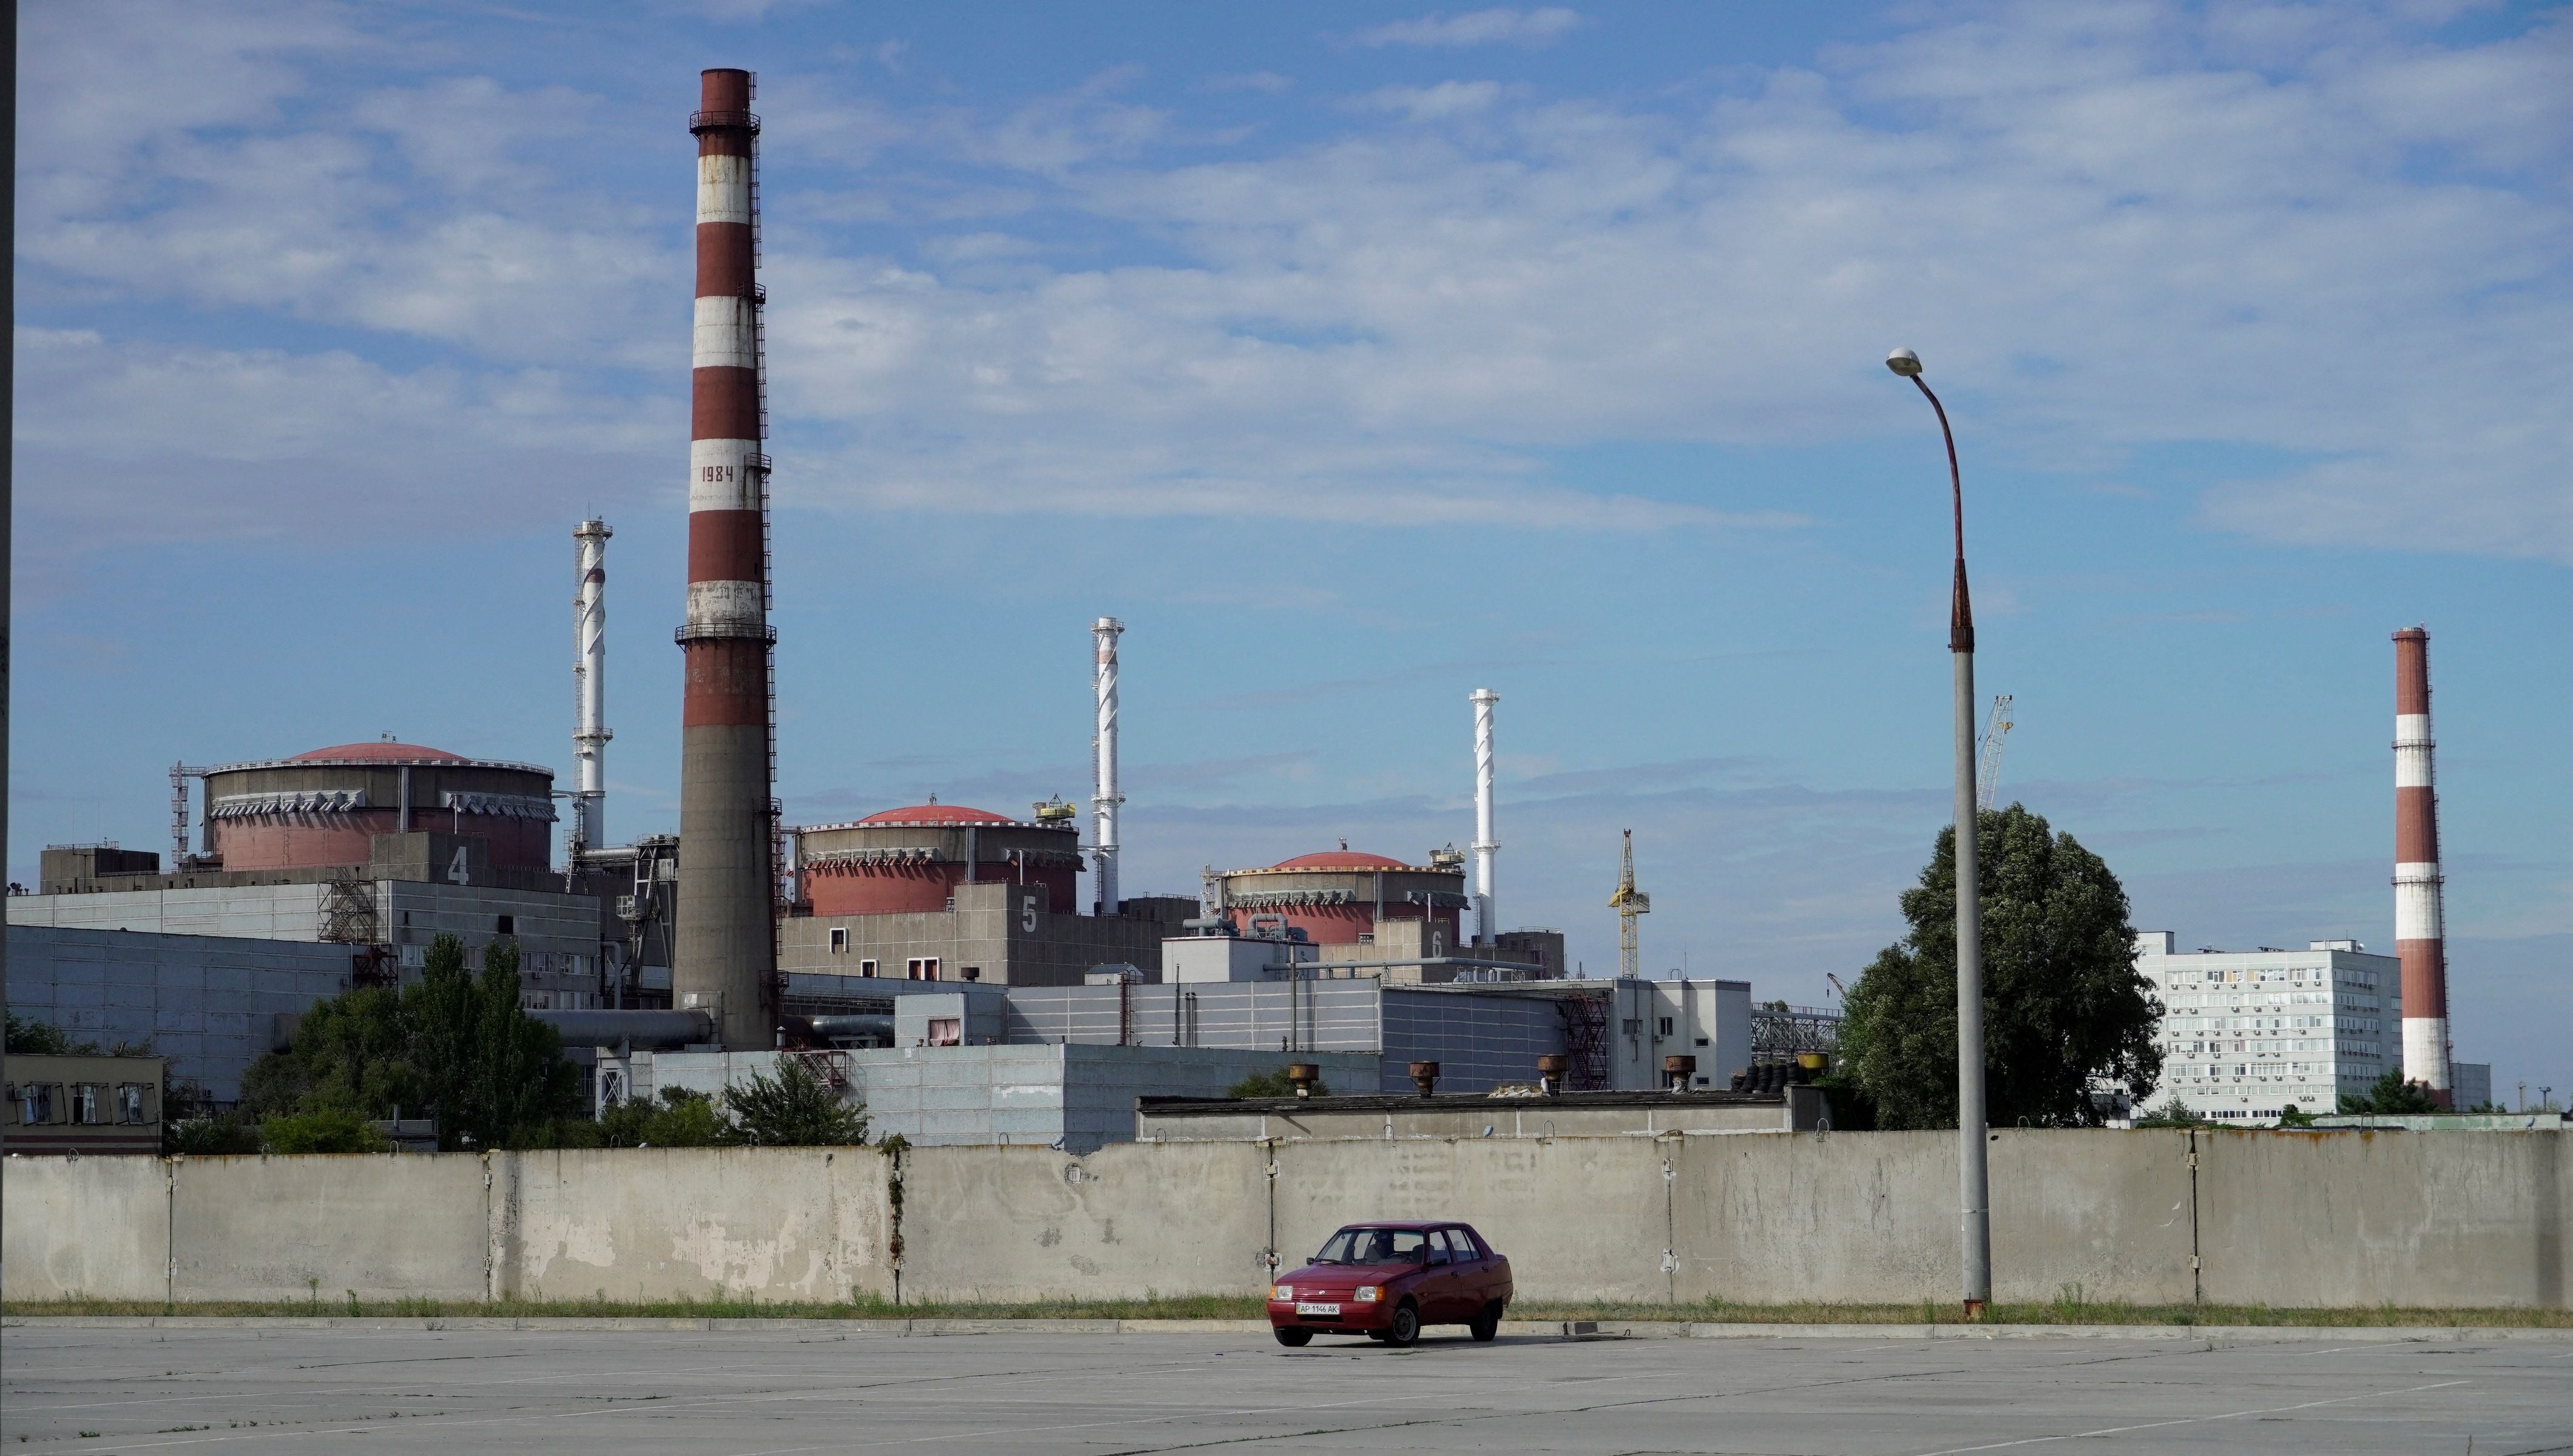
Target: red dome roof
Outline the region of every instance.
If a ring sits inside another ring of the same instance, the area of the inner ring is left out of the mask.
[[[968,807],[935,803],[885,811],[867,816],[856,822],[860,824],[877,824],[882,823],[1011,824],[1016,822],[1003,815]]]
[[[1325,870],[1352,870],[1407,869],[1414,868],[1399,860],[1369,853],[1336,850],[1307,854],[1283,861],[1271,868],[1279,870],[1308,869]]]
[[[319,749],[296,755],[287,762],[368,762],[463,761],[462,755],[424,746],[383,741],[372,741]]]

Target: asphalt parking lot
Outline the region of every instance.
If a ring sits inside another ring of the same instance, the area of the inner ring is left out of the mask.
[[[787,1453],[922,1447],[988,1452],[1155,1453],[1219,1446],[1254,1451],[1932,1453],[2013,1450],[2520,1453],[2573,1450],[2573,1344],[2282,1341],[2221,1345],[2160,1339],[1802,1338],[1603,1340],[1430,1338],[1409,1352],[1326,1339],[1292,1352],[1256,1333],[889,1335],[819,1326],[790,1332],[489,1331],[344,1328],[103,1329],[16,1325],[0,1332],[0,1441],[9,1451],[358,1450],[379,1452]]]

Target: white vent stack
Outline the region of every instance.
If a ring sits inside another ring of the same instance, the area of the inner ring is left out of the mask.
[[[576,545],[576,592],[574,605],[576,722],[574,735],[575,765],[572,827],[572,857],[604,846],[603,805],[604,797],[603,746],[613,735],[604,725],[604,550],[612,531],[601,518],[580,521],[573,534]]]
[[[1096,898],[1095,915],[1115,915],[1120,909],[1118,874],[1118,810],[1124,799],[1118,787],[1119,641],[1126,624],[1112,617],[1100,617],[1093,625],[1095,644],[1096,735],[1094,740],[1096,836],[1094,850]]]
[[[2448,1037],[2442,903],[2426,628],[2418,626],[2395,632],[2397,714],[2394,745],[2396,799],[2395,934],[2401,969],[2404,1080],[2425,1086],[2442,1105],[2449,1103],[2452,1087]]]
[[[1500,846],[1495,838],[1494,767],[1494,709],[1500,695],[1485,687],[1469,695],[1475,711],[1476,835],[1471,847],[1475,862],[1476,943],[1487,946],[1493,944],[1497,929],[1494,904],[1495,855]]]

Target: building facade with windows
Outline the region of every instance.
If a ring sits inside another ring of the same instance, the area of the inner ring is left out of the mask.
[[[0,1060],[5,1072],[5,1104],[0,1107],[10,1154],[156,1154],[161,1150],[165,1074],[164,1059],[147,1055],[8,1055]]]
[[[2369,953],[2355,940],[2317,940],[2300,951],[2264,947],[2250,952],[2177,951],[2173,932],[2149,932],[2139,935],[2137,968],[2166,1009],[2156,1037],[2165,1062],[2152,1107],[2174,1096],[2196,1112],[2235,1126],[2273,1123],[2288,1104],[2306,1112],[2335,1112],[2340,1094],[2363,1092],[2387,1071],[2401,1069],[2400,960]]]

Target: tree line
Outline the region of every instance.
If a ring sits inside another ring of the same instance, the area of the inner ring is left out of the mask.
[[[868,1127],[862,1104],[845,1101],[799,1059],[782,1057],[776,1070],[728,1088],[717,1097],[669,1089],[657,1102],[625,1101],[588,1115],[579,1068],[563,1057],[557,1033],[522,1010],[519,950],[506,940],[485,947],[479,973],[467,970],[462,941],[442,934],[428,946],[421,978],[400,988],[358,988],[316,1004],[302,1019],[287,1049],[264,1056],[245,1074],[240,1104],[224,1113],[203,1109],[169,1120],[166,1143],[174,1153],[391,1151],[391,1140],[378,1124],[401,1117],[433,1118],[439,1149],[727,1145],[847,1145],[863,1141]]]

